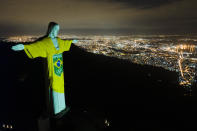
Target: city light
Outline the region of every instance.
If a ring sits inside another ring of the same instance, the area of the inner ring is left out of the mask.
[[[13,125],[8,124],[4,124],[1,126],[5,129],[13,129]]]
[[[197,61],[196,54],[196,47],[195,45],[197,41],[197,36],[194,38],[190,38],[182,36],[176,36],[176,39],[174,38],[175,36],[166,35],[162,35],[158,36],[157,35],[147,36],[140,36],[142,35],[134,36],[90,36],[92,35],[86,36],[79,36],[63,35],[59,38],[66,39],[71,39],[73,38],[78,39],[78,43],[75,45],[91,53],[100,54],[112,57],[117,57],[117,58],[130,60],[131,62],[143,65],[149,65],[157,67],[161,67],[167,70],[174,71],[180,73],[179,80],[179,84],[183,86],[190,87],[194,81],[195,75],[195,70]],[[28,42],[36,40],[38,36],[25,36],[21,37],[11,37],[7,39],[7,41],[22,42]]]
[[[110,123],[106,118],[104,124],[105,122],[105,126],[109,127],[110,125]]]

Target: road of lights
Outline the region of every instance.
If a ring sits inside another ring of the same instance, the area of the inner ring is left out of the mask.
[[[167,70],[179,72],[179,84],[185,87],[190,87],[195,81],[194,77],[195,77],[196,64],[197,60],[196,55],[196,48],[197,36],[193,36],[192,38],[181,36],[173,35],[175,36],[164,36],[166,35],[158,36],[80,36],[64,35],[59,37],[63,39],[69,38],[70,39],[74,38],[79,40],[76,45],[85,50],[97,54],[101,54],[112,57],[116,57],[122,59],[126,59],[138,64],[146,65],[150,65],[163,68]],[[6,39],[8,41],[21,42],[25,42],[32,41],[38,37],[22,36],[24,37],[14,37]]]

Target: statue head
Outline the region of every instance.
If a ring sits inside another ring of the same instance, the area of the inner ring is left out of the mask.
[[[47,35],[48,36],[52,38],[58,37],[57,36],[60,28],[58,24],[54,22],[50,22],[48,26]]]

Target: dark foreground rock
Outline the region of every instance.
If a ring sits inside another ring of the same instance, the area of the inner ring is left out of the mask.
[[[89,53],[73,45],[72,44],[71,50],[64,53],[65,94],[66,94],[67,105],[71,106],[71,111],[60,121],[58,127],[52,127],[56,130],[71,130],[75,131],[102,130],[144,130],[148,129],[157,130],[172,130],[185,128],[186,130],[196,127],[196,114],[196,96],[194,93],[192,97],[184,96],[184,90],[178,86],[178,74],[163,69],[150,66],[145,66],[134,64],[128,61],[96,54]],[[26,123],[24,129],[32,130],[36,130],[36,122],[39,116],[41,115],[44,103],[44,83],[43,58],[28,59],[24,51],[14,52],[9,48],[15,43],[2,43],[0,47],[1,67],[1,84],[2,90],[0,96],[2,101],[1,116],[2,121],[5,120],[17,120],[17,125],[21,125],[16,128],[20,130],[23,127],[21,123]],[[110,123],[108,127],[106,120]]]

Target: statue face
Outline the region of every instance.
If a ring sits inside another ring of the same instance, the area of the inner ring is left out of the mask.
[[[58,33],[60,28],[59,25],[55,25],[57,26],[54,26],[50,34],[50,37],[53,38],[57,37]]]

